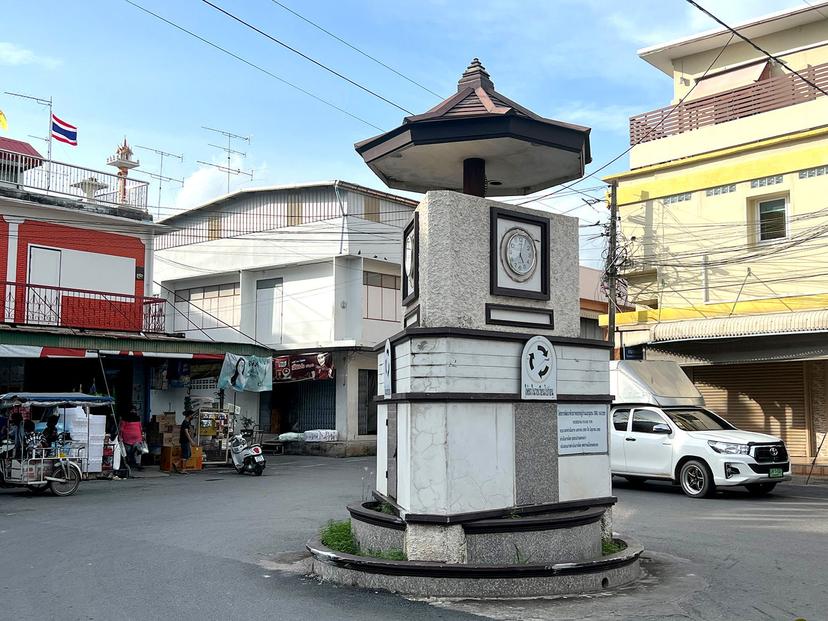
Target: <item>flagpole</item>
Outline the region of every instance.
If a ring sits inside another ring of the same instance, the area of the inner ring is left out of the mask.
[[[51,95],[48,101],[49,121],[47,136],[48,145],[47,148],[47,157],[48,161],[47,172],[47,194],[50,189],[52,156],[52,127],[53,123],[52,104],[52,99]]]
[[[49,119],[49,123],[46,138],[48,151],[46,168],[47,174],[47,193],[50,188],[52,150],[52,107],[53,101],[51,95],[48,100],[33,96],[6,91],[5,94],[31,100],[48,107]]]

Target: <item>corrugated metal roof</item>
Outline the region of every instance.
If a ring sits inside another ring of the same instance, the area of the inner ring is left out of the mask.
[[[750,336],[814,332],[828,331],[828,309],[747,316],[738,316],[665,322],[653,326],[651,342],[729,338]]]
[[[4,137],[0,137],[0,150],[9,151],[28,157],[40,159],[43,157],[33,146],[26,142]]]

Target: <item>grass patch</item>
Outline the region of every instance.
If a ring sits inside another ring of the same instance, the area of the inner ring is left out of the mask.
[[[329,521],[322,529],[320,533],[321,543],[332,550],[342,553],[381,559],[401,561],[408,560],[403,550],[396,549],[384,550],[361,550],[353,536],[350,519],[341,521]]]
[[[350,520],[345,520],[341,521],[329,521],[320,533],[320,539],[323,545],[336,551],[348,554],[358,554],[359,550],[352,533]]]
[[[627,545],[626,543],[620,540],[614,539],[603,539],[602,542],[602,555],[605,556],[611,555],[626,549]]]
[[[393,506],[389,503],[385,501],[381,501],[375,508],[375,510],[384,514],[396,516],[396,512]]]

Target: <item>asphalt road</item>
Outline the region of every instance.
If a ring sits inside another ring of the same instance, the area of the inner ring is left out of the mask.
[[[344,504],[368,495],[373,477],[373,459],[271,458],[265,477],[239,476],[227,470],[209,470],[194,475],[106,482],[85,482],[73,498],[35,497],[24,491],[0,489],[0,619],[108,620],[113,619],[280,619],[303,620],[474,619],[478,615],[500,619],[725,619],[828,619],[825,567],[828,560],[828,487],[779,486],[777,495],[754,500],[741,493],[729,493],[710,500],[689,500],[668,485],[655,484],[639,490],[617,481],[616,530],[634,535],[648,547],[648,578],[637,587],[596,597],[510,602],[412,602],[397,596],[338,587],[280,569],[299,556],[307,539],[328,519],[346,517]]]

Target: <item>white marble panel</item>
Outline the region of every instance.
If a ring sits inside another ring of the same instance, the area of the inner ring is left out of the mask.
[[[514,506],[514,421],[512,404],[481,403],[450,403],[447,410],[448,460],[448,512],[457,513]]]
[[[410,405],[406,403],[399,403],[397,407],[397,503],[405,508],[410,506],[411,498],[411,447],[410,424]]]
[[[407,478],[410,482],[410,501],[406,504],[400,503],[407,511],[417,513],[445,513],[448,505],[447,471],[446,420],[446,403],[414,403],[409,405],[410,417],[410,428],[408,434],[410,438],[410,470]],[[406,475],[401,470],[400,482]],[[400,497],[398,488],[398,501]]]
[[[376,490],[383,495],[387,494],[387,481],[385,475],[387,467],[387,432],[388,428],[386,423],[387,419],[387,405],[379,403],[377,406],[377,439],[376,462]]]
[[[559,501],[579,500],[610,496],[612,492],[609,459],[608,453],[598,455],[572,455],[559,457],[558,466],[559,490]]]

